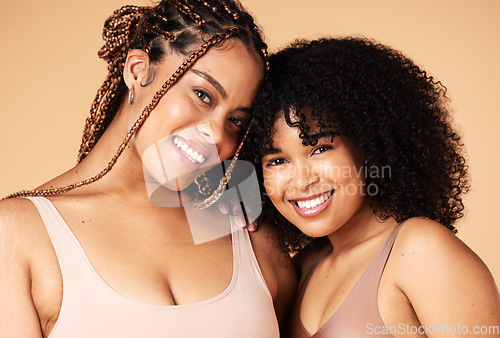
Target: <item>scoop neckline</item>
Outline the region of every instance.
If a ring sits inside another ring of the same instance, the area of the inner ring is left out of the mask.
[[[245,230],[235,228],[235,225],[231,222],[232,259],[233,259],[231,280],[227,286],[218,294],[209,298],[196,302],[192,303],[173,305],[151,304],[132,299],[120,293],[114,289],[102,278],[93,265],[80,242],[53,203],[47,198],[41,196],[39,197],[47,201],[58,221],[62,224],[64,229],[74,242],[79,252],[84,259],[87,269],[95,281],[99,284],[112,296],[118,300],[124,302],[147,308],[163,310],[182,310],[199,307],[214,303],[220,300],[232,292],[236,283],[238,270],[237,257],[235,243],[236,231]],[[63,281],[63,291],[61,307],[61,312],[64,302],[64,279]]]

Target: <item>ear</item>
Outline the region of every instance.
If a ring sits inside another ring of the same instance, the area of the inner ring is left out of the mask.
[[[129,89],[133,87],[137,88],[141,88],[140,82],[148,76],[150,63],[149,60],[149,56],[147,52],[143,50],[137,49],[129,50],[123,71],[123,75],[125,83]]]

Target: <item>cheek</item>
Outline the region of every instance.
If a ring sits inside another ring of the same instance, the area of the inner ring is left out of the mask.
[[[266,192],[269,196],[273,203],[277,203],[282,200],[285,191],[287,186],[287,176],[285,171],[278,171],[266,169],[263,169],[264,183],[265,188]]]
[[[154,143],[168,136],[169,136],[177,130],[183,129],[193,123],[196,115],[193,109],[189,109],[189,105],[185,104],[181,101],[168,100],[168,96],[165,96],[155,109],[151,113],[134,137],[134,142],[138,152],[141,156],[146,149]]]
[[[238,133],[230,132],[232,131],[225,131],[225,134],[223,143],[218,146],[218,151],[220,160],[222,161],[226,160],[234,155],[239,144],[240,144],[241,140]]]
[[[363,167],[353,165],[351,166],[346,166],[340,173],[339,181],[341,185],[345,191],[349,196],[363,196],[365,191],[365,184],[364,171]]]

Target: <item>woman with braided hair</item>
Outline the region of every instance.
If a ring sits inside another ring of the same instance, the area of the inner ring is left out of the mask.
[[[250,124],[252,102],[267,67],[266,47],[252,18],[235,0],[165,0],[152,7],[125,6],[119,9],[106,21],[103,36],[106,42],[98,55],[108,62],[108,76],[96,96],[86,123],[77,166],[34,190],[15,193],[0,202],[0,337],[279,337],[278,321],[284,319],[295,289],[295,273],[269,239],[273,234],[265,227],[250,236],[246,229],[237,230],[230,218],[230,231],[203,241],[195,241],[188,206],[209,226],[221,218],[211,218],[224,189],[233,182],[230,178]],[[225,174],[211,174],[219,183],[208,187],[200,176],[220,161],[233,157]]]

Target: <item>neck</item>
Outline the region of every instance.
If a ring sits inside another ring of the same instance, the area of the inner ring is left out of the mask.
[[[133,140],[131,140],[117,160],[111,171],[98,181],[90,185],[100,191],[104,191],[108,194],[119,196],[126,196],[135,200],[142,200],[147,199],[147,196],[141,159],[135,147]],[[115,117],[95,146],[85,159],[75,167],[79,174],[91,177],[100,172],[105,168],[111,160],[126,137],[132,124],[129,120],[129,106],[125,102],[120,108]]]
[[[336,252],[337,253],[350,249],[360,244],[378,236],[385,232],[390,231],[397,226],[397,222],[391,218],[385,221],[381,221],[373,212],[372,208],[366,205],[354,215],[338,230],[328,236],[328,238]]]

